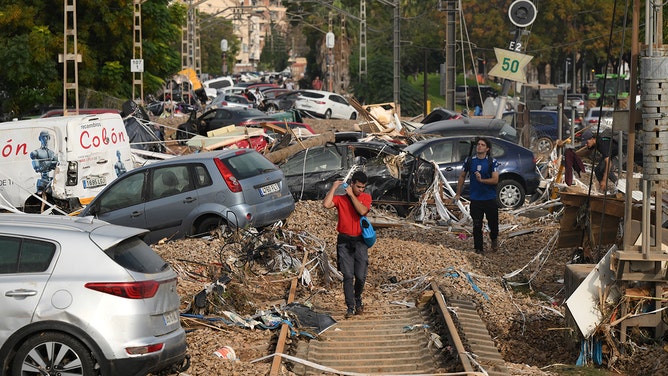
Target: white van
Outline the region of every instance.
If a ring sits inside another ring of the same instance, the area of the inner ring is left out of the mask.
[[[223,77],[219,77],[204,81],[202,84],[209,99],[213,99],[219,94],[226,88],[234,86],[234,82],[228,75]]]
[[[70,213],[77,210],[91,201],[93,197],[118,176],[134,167],[128,135],[123,122],[119,114],[105,113],[93,115],[83,115],[4,122],[0,124],[0,208],[8,211],[43,212],[52,210],[50,204],[55,204],[58,212]]]

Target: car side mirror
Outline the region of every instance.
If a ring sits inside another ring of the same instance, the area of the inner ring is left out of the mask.
[[[92,216],[96,216],[99,210],[97,205],[94,205],[90,206],[87,212],[88,215]]]

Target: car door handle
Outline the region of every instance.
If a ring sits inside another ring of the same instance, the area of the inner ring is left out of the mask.
[[[446,167],[445,171],[452,171],[455,169],[451,167]]]
[[[11,297],[22,297],[33,296],[37,295],[37,291],[35,290],[17,289],[19,290],[7,291],[4,296]]]
[[[133,218],[143,215],[143,212],[141,211],[135,211],[133,212],[129,215]]]
[[[182,201],[185,203],[190,203],[196,201],[197,198],[193,197],[187,197]]]

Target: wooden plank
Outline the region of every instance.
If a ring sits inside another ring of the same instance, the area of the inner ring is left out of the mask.
[[[616,197],[617,196],[609,196],[605,197],[601,196],[589,196],[589,202],[590,210],[601,213],[605,212],[606,214],[622,218],[624,217],[624,200]],[[565,205],[579,208],[586,203],[588,196],[580,193],[564,192],[560,192],[560,196],[561,202]]]
[[[280,371],[283,357],[275,354],[283,354],[285,349],[285,344],[290,328],[288,324],[282,323],[271,367],[269,374],[271,376],[278,376]],[[287,301],[287,305],[295,301],[297,284],[303,272],[305,266],[308,260],[309,251],[305,251],[299,273],[292,279]]]
[[[644,258],[644,256],[641,252],[637,252],[640,248],[639,247],[634,251],[618,251],[615,253],[615,257],[620,260],[637,261],[649,261],[647,262],[656,261],[668,261],[668,254],[656,252],[649,252],[648,258]]]

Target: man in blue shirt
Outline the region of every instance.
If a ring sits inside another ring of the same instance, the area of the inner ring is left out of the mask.
[[[486,217],[490,231],[490,236],[492,252],[496,252],[498,248],[498,234],[499,230],[498,213],[498,207],[496,201],[496,185],[499,179],[498,162],[491,157],[491,149],[492,145],[489,139],[479,137],[475,139],[476,156],[470,156],[465,160],[463,168],[458,180],[457,189],[454,201],[459,200],[466,176],[470,173],[469,193],[470,199],[470,213],[473,223],[474,248],[476,253],[483,254],[483,218]]]

